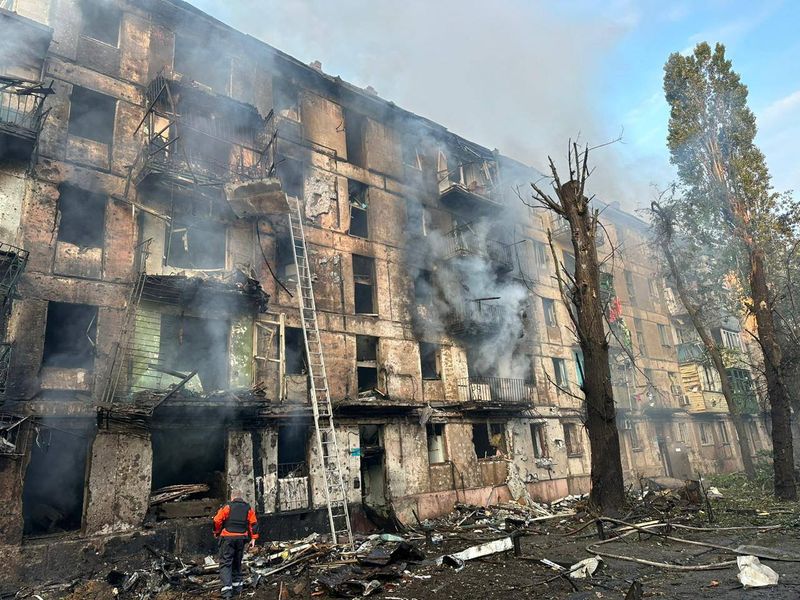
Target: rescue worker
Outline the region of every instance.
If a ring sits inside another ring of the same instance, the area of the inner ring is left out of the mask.
[[[222,598],[227,600],[233,597],[235,591],[238,595],[242,590],[243,583],[241,566],[244,550],[249,539],[250,549],[254,548],[258,536],[258,524],[256,514],[247,502],[243,500],[241,492],[237,490],[232,492],[230,501],[220,508],[213,518],[214,536],[220,539],[220,573]]]

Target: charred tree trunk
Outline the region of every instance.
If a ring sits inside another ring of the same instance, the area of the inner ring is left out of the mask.
[[[775,497],[784,500],[797,500],[797,492],[794,472],[793,447],[791,426],[790,397],[782,372],[781,352],[774,322],[772,303],[768,288],[763,250],[750,243],[748,246],[750,258],[750,281],[753,309],[756,319],[759,343],[764,356],[764,364],[771,412],[774,480]]]
[[[584,360],[583,389],[586,405],[586,426],[591,448],[591,483],[590,502],[605,511],[619,509],[624,501],[624,489],[619,440],[609,361],[609,345],[604,326],[604,317],[599,279],[600,270],[596,247],[597,219],[586,199],[579,197],[582,191],[574,180],[562,185],[558,194],[563,206],[564,216],[570,225],[575,256],[574,286],[571,295],[575,310],[575,324]]]
[[[723,395],[725,399],[731,419],[734,425],[745,474],[750,479],[754,479],[756,474],[749,443],[739,407],[735,401],[732,385],[720,351],[711,334],[700,316],[700,308],[692,299],[671,248],[673,226],[670,216],[655,202],[651,205],[653,214],[659,221],[663,251],[680,299],[720,378]]]

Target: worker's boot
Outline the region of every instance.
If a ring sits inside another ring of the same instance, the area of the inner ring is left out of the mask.
[[[221,589],[221,596],[222,600],[233,600],[234,590],[233,586],[226,586]]]
[[[243,588],[243,582],[241,581],[237,581],[233,583],[233,587],[234,595],[238,597],[238,596],[242,594]]]

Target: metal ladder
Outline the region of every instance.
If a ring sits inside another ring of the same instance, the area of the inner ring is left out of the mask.
[[[135,249],[137,256],[137,260],[140,264],[134,278],[132,287],[127,301],[119,338],[113,353],[110,370],[101,400],[101,405],[107,406],[114,402],[123,370],[125,366],[129,341],[135,327],[137,310],[140,303],[147,276],[145,266],[148,254],[150,239],[138,244]]]
[[[340,461],[340,456],[335,432],[331,399],[320,337],[303,223],[302,207],[298,199],[287,195],[289,207],[290,232],[297,275],[297,295],[308,362],[311,400],[315,427],[317,450],[322,461],[330,529],[334,543],[338,543],[339,539],[346,536],[347,544],[352,546],[353,540],[347,504],[347,496]]]

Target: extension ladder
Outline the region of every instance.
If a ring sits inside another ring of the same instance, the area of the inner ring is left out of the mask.
[[[298,199],[287,195],[289,207],[290,232],[297,277],[297,295],[307,356],[310,386],[310,395],[314,419],[317,450],[322,462],[329,523],[333,542],[338,543],[340,538],[346,538],[347,545],[352,545],[353,539],[347,504],[347,495],[340,463],[341,459],[335,433],[332,404],[323,355],[303,223],[302,206]]]

